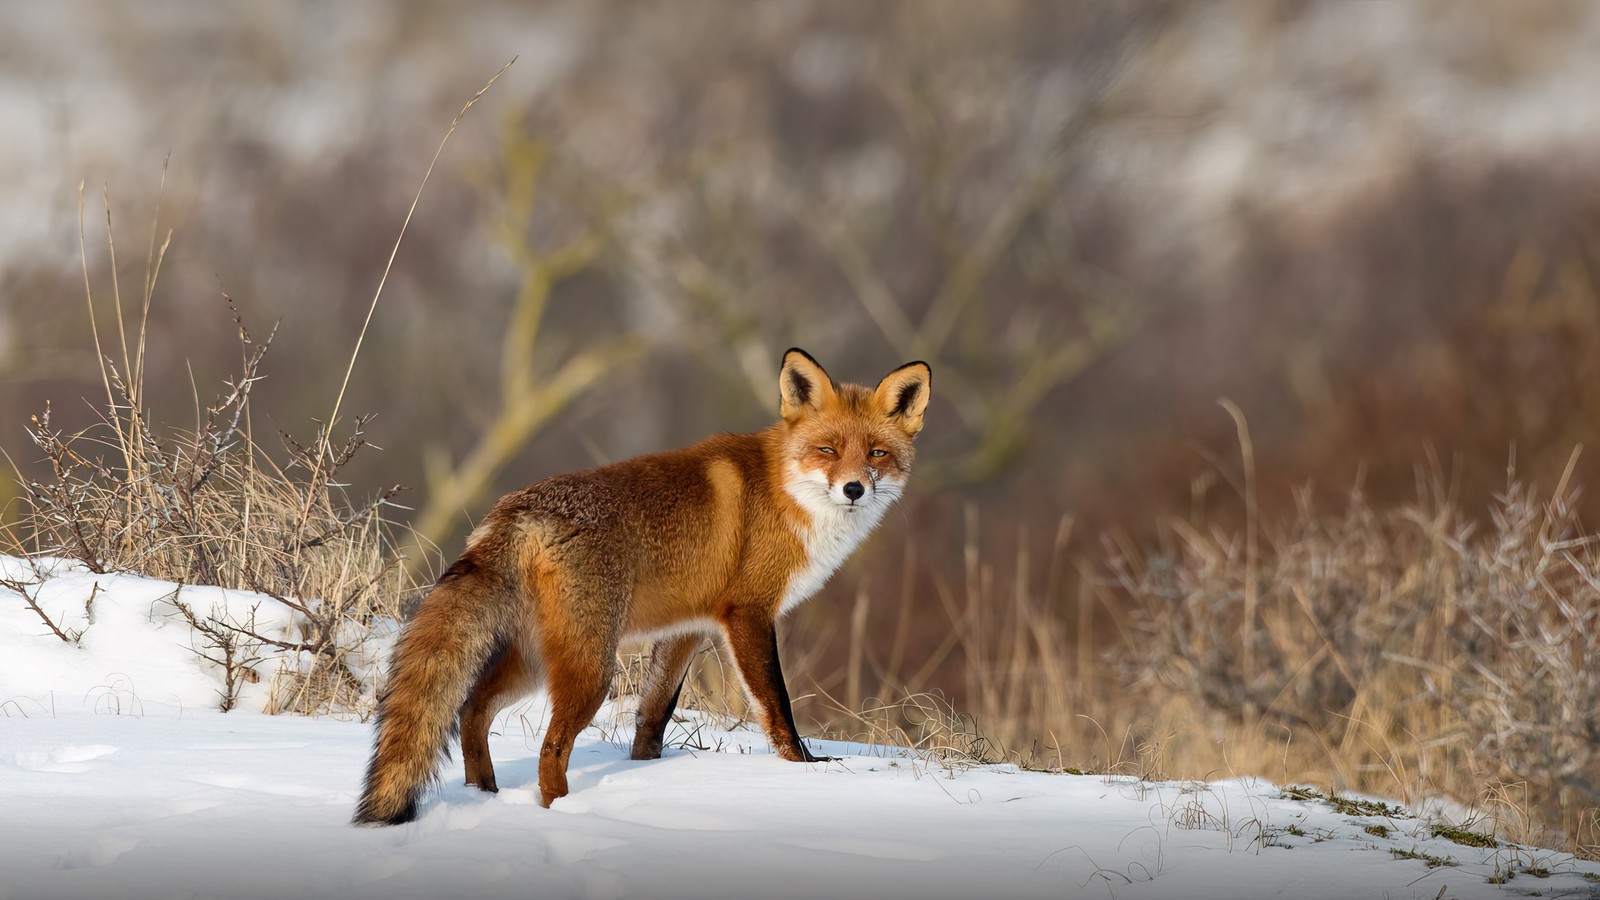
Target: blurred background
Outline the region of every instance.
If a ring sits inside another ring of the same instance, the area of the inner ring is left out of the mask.
[[[153,419],[184,426],[240,366],[228,293],[257,337],[280,324],[255,395],[258,425],[308,436],[329,415],[397,232],[440,137],[465,100],[514,55],[518,59],[463,121],[427,186],[361,347],[340,417],[368,414],[373,451],[340,473],[357,496],[404,483],[395,517],[451,558],[470,523],[503,491],[551,474],[770,422],[782,350],[804,346],[838,379],[870,382],[910,358],[930,360],[936,383],[914,486],[871,543],[786,629],[808,647],[789,675],[857,707],[876,692],[939,690],[960,708],[987,709],[1009,747],[1054,746],[1103,763],[1144,753],[1134,727],[1083,727],[1150,680],[1122,665],[1140,640],[1117,560],[1171,550],[1174,523],[1226,537],[1247,523],[1246,481],[1262,519],[1343,505],[1354,488],[1379,510],[1439,491],[1474,520],[1514,479],[1550,486],[1600,425],[1600,6],[1588,2],[1240,3],[417,2],[56,2],[0,6],[0,444],[25,472],[37,463],[24,426],[48,399],[61,426],[91,422],[104,391],[94,357],[80,256],[79,183],[84,182],[84,258],[103,326],[114,315],[104,196],[109,195],[124,315],[136,316],[153,253],[171,232],[151,306],[146,395]],[[1022,696],[1057,649],[1073,686],[1049,705]],[[980,672],[1003,657],[1014,678],[999,694]],[[1036,641],[1026,665],[989,637]],[[1572,475],[1580,483],[1600,462],[1581,455]],[[1324,759],[1307,770],[1360,779]]]

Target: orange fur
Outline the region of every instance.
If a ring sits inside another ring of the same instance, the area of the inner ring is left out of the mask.
[[[790,350],[779,373],[781,421],[760,433],[716,436],[687,447],[541,481],[501,498],[421,605],[397,644],[378,714],[376,740],[355,822],[387,825],[411,820],[458,720],[467,782],[490,792],[497,789],[487,746],[488,724],[498,710],[545,682],[553,711],[540,754],[539,787],[544,806],[568,793],[566,771],[573,743],[606,697],[619,641],[628,635],[657,635],[645,694],[640,700],[633,758],[656,758],[694,646],[705,633],[721,632],[779,757],[792,760],[816,760],[799,740],[777,656],[775,619],[816,590],[896,499],[914,458],[912,439],[921,430],[932,374],[923,362],[897,368],[875,388],[835,383],[804,351]]]

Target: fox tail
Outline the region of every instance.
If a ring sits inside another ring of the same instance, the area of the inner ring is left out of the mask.
[[[448,755],[448,743],[457,726],[457,717],[476,676],[511,639],[518,619],[518,586],[504,575],[480,567],[469,554],[454,562],[424,599],[398,641],[391,660],[388,682],[380,697],[376,719],[376,738],[358,807],[351,821],[359,825],[393,825],[415,820],[421,795],[434,782],[440,762]]]

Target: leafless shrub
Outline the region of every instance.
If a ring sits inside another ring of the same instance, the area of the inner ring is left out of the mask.
[[[1572,510],[1571,494],[1559,493],[1548,503],[1541,503],[1528,486],[1512,485],[1492,510],[1492,527],[1484,539],[1464,549],[1452,604],[1457,607],[1445,622],[1454,656],[1446,665],[1426,665],[1428,695],[1449,705],[1476,737],[1476,748],[1517,776],[1532,779],[1589,807],[1600,806],[1600,671],[1592,660],[1600,633],[1600,537],[1584,534]]]
[[[1600,805],[1600,679],[1590,661],[1600,618],[1600,539],[1584,534],[1574,515],[1566,479],[1551,501],[1541,501],[1532,487],[1514,482],[1498,497],[1483,529],[1457,508],[1435,478],[1417,503],[1391,511],[1376,511],[1356,492],[1340,516],[1319,515],[1305,499],[1296,518],[1281,529],[1264,529],[1265,547],[1255,573],[1256,614],[1246,614],[1251,574],[1240,538],[1176,524],[1170,553],[1115,561],[1117,580],[1137,604],[1140,639],[1126,648],[1156,692],[1188,698],[1239,728],[1277,727],[1315,735],[1331,755],[1370,759],[1408,790],[1441,791],[1470,803],[1481,790],[1508,782],[1526,784],[1528,802],[1571,837],[1585,809]]]
[[[38,590],[46,576],[34,564],[35,577],[30,581],[12,577],[0,577],[0,587],[14,592],[57,638],[71,645],[78,646],[85,632],[94,619],[93,607],[100,588],[97,581],[84,603],[84,628],[74,628],[61,623],[38,603]]]
[[[214,609],[206,616],[198,615],[191,605],[180,598],[181,586],[162,599],[186,621],[199,645],[194,648],[196,654],[222,669],[224,681],[219,708],[226,713],[237,706],[240,691],[244,684],[258,682],[259,676],[252,667],[260,658],[261,642],[250,639],[245,627],[253,631],[257,611],[253,608],[244,629],[231,623],[231,618],[224,610]]]
[[[221,707],[231,708],[259,648],[269,647],[311,660],[295,675],[306,683],[361,681],[349,671],[349,655],[368,642],[374,622],[397,615],[396,603],[408,585],[383,514],[401,488],[392,485],[361,501],[347,494],[342,471],[366,444],[361,417],[342,443],[333,442],[330,423],[323,423],[310,446],[280,432],[286,451],[281,465],[259,446],[252,433],[251,397],[273,337],[253,339],[232,299],[224,295],[237,327],[241,366],[216,400],[197,412],[193,427],[163,426],[154,420],[144,401],[145,327],[127,323],[114,279],[117,360],[101,355],[101,372],[106,398],[99,422],[70,434],[53,427],[48,406],[28,432],[49,463],[49,476],[37,479],[22,477],[22,522],[8,533],[13,552],[73,558],[94,573],[131,572],[184,585],[199,584],[254,591],[272,597],[295,614],[294,634],[263,634],[252,616],[238,622],[221,610],[203,616],[175,595],[168,604],[195,629],[199,653],[225,671]],[[321,692],[296,691],[282,709],[324,709],[329,705]],[[161,256],[153,248],[143,307],[147,317]],[[97,349],[102,346],[92,292],[88,298]],[[53,626],[52,630],[69,643],[80,636]]]
[[[400,488],[390,486],[362,503],[349,500],[338,480],[342,468],[365,443],[360,423],[343,445],[329,449],[324,466],[314,470],[310,450],[283,436],[290,449],[288,465],[278,469],[240,431],[248,406],[248,384],[259,377],[260,352],[249,355],[245,373],[195,430],[158,437],[124,383],[113,379],[119,401],[100,428],[69,436],[50,430],[46,416],[34,430],[35,439],[50,458],[63,460],[52,483],[26,483],[28,551],[72,557],[94,571],[125,571],[184,584],[215,585],[264,593],[297,613],[298,633],[291,638],[262,634],[252,621],[237,622],[223,614],[199,616],[176,598],[173,603],[197,632],[227,674],[222,706],[227,709],[237,700],[238,675],[248,666],[236,652],[245,645],[308,654],[315,660],[305,677],[317,678],[322,667],[342,668],[353,638],[359,644],[374,619],[396,615],[395,602],[406,584],[381,513]],[[86,462],[115,442],[105,434],[120,431],[132,452],[121,462]]]

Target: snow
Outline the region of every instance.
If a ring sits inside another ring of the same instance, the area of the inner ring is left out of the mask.
[[[0,556],[0,579],[39,584],[29,592],[63,632],[83,632],[77,649],[61,642],[15,592],[0,588],[0,700],[14,713],[30,715],[71,711],[79,707],[99,712],[136,713],[144,706],[189,709],[216,707],[223,687],[215,667],[203,662],[194,649],[202,647],[169,599],[180,599],[199,615],[226,614],[233,622],[246,623],[254,612],[256,624],[265,634],[282,635],[291,623],[290,612],[277,601],[264,595],[199,586],[186,586],[129,575],[96,575],[79,564],[49,559],[26,561]],[[260,710],[266,703],[270,680],[265,677],[241,690],[241,706]],[[264,675],[278,664],[275,658],[257,669]]]
[[[0,899],[107,897],[600,897],[1187,897],[1411,897],[1600,896],[1600,866],[1551,851],[1507,846],[1480,850],[1432,837],[1424,820],[1343,815],[1324,802],[1286,799],[1275,785],[1254,779],[1185,783],[1025,772],[1009,766],[946,769],[931,759],[884,747],[816,740],[813,748],[845,759],[822,765],[777,760],[761,734],[690,713],[670,729],[662,760],[631,762],[628,699],[610,702],[573,752],[571,794],[546,811],[536,804],[536,756],[546,708],[538,697],[499,718],[490,744],[503,790],[492,796],[461,785],[459,763],[451,763],[416,823],[395,828],[355,828],[348,824],[370,746],[371,725],[350,719],[261,715],[264,687],[251,686],[234,713],[216,711],[221,677],[194,653],[185,623],[163,612],[172,584],[61,565],[36,589],[42,605],[85,631],[76,648],[53,635],[15,593],[0,587],[0,890]],[[214,602],[282,628],[288,618],[267,597],[191,586],[183,591],[198,610]],[[1485,878],[1511,864],[1548,867],[1549,878],[1521,874],[1502,887]],[[1452,858],[1460,865],[1435,868],[1391,855],[1392,848]],[[29,572],[16,560],[0,560],[12,578]],[[95,593],[92,623],[81,613],[89,592]],[[1378,822],[1392,829],[1386,838],[1363,830]]]

